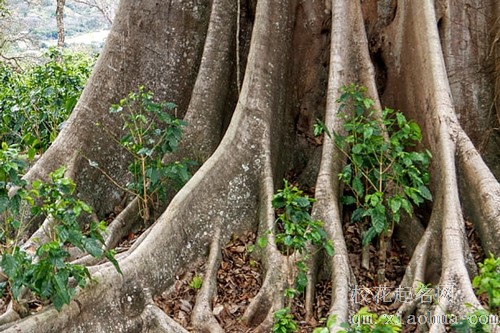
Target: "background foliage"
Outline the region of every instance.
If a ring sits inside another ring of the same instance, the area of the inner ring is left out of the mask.
[[[26,66],[25,70],[21,71],[5,64],[0,64],[0,141],[6,141],[9,145],[16,143],[20,145],[21,150],[27,150],[32,157],[35,153],[43,153],[53,141],[67,118],[73,109],[81,93],[94,65],[96,57],[79,53],[63,52],[57,49],[50,49],[44,56],[40,64]]]

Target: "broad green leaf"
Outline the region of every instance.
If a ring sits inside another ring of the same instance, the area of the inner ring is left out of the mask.
[[[69,295],[68,293],[63,291],[60,291],[52,295],[51,300],[55,307],[57,311],[61,311],[62,307],[66,304],[69,304]],[[66,299],[68,299],[67,303],[66,300]]]
[[[352,185],[353,189],[356,193],[360,197],[364,195],[364,187],[362,182],[358,175],[355,177],[354,177],[352,181]]]
[[[340,199],[341,203],[345,205],[349,205],[354,204],[356,203],[356,199],[352,196],[342,196]]]
[[[397,124],[398,122],[398,127],[400,127],[400,128],[404,126],[407,122],[405,117],[401,112],[397,112],[396,114]]]
[[[294,201],[299,207],[304,208],[308,208],[310,207],[310,203],[309,198],[305,197],[298,197],[294,199]]]
[[[318,327],[320,328],[315,328],[313,331],[313,333],[328,333],[330,332],[328,328],[324,327]]]
[[[410,126],[411,130],[411,139],[418,141],[419,141],[422,139],[421,130],[419,126],[416,122],[412,121],[411,121],[407,124]]]
[[[66,171],[65,167],[61,167],[51,173],[51,176],[53,180],[58,179],[60,179],[64,177],[65,169]]]
[[[326,326],[328,327],[326,328],[331,328],[335,325],[337,320],[337,316],[335,315],[330,315],[327,320]]]
[[[401,207],[402,203],[401,202],[401,198],[398,196],[394,196],[396,197],[389,198],[388,202],[389,204],[390,210],[391,208],[392,213],[394,213],[398,212]]]
[[[418,189],[419,192],[422,197],[427,200],[432,201],[432,195],[428,188],[425,186],[420,186]]]
[[[373,238],[375,238],[378,234],[373,227],[370,227],[365,233],[362,241],[362,245],[365,246],[369,244]]]
[[[364,129],[363,136],[365,140],[370,138],[373,135],[374,129],[373,127],[367,127]]]
[[[100,244],[95,239],[91,238],[85,238],[83,241],[83,245],[86,252],[88,252],[91,256],[95,257],[99,257],[103,255],[103,251]]]
[[[12,278],[16,276],[17,271],[18,267],[18,263],[14,257],[13,255],[7,253],[3,255],[0,264],[4,273],[9,277]]]
[[[117,271],[118,272],[122,275],[123,275],[118,263],[114,256],[115,255],[115,251],[113,250],[109,250],[105,252],[105,256],[113,265]],[[87,270],[87,274],[89,274],[88,272]],[[89,276],[90,278],[90,275]]]
[[[401,201],[401,205],[402,207],[408,215],[412,216],[413,210],[411,203],[405,198],[402,198]]]
[[[334,251],[333,242],[330,240],[328,240],[323,246],[325,250],[326,251],[328,256],[332,256],[334,255]]]
[[[363,100],[363,104],[366,109],[369,109],[373,104],[374,106],[374,102],[373,100],[368,98],[364,98]]]
[[[352,214],[351,219],[354,223],[355,222],[361,221],[361,220],[365,215],[366,210],[362,207],[358,207],[357,210],[356,208]]]
[[[273,196],[272,200],[272,204],[273,208],[283,208],[285,205],[285,201],[282,195],[281,194],[277,194]]]
[[[19,281],[14,281],[13,285],[11,287],[11,292],[14,299],[19,300],[19,298],[24,288],[22,281],[18,280]]]
[[[371,219],[372,225],[376,233],[378,234],[382,233],[385,229],[386,227],[385,208],[382,204],[378,204],[377,206],[372,209]]]
[[[353,154],[359,154],[363,152],[364,146],[363,144],[355,144],[352,148],[351,150]]]

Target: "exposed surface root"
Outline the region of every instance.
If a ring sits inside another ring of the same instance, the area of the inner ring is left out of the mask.
[[[188,333],[189,331],[185,329],[171,318],[164,313],[160,308],[153,304],[148,304],[145,309],[145,310],[141,316],[143,321],[147,324],[147,332],[156,333]]]
[[[231,76],[234,66],[229,65],[233,63],[235,49],[234,45],[236,29],[236,5],[235,1],[217,0],[213,2],[209,25],[200,66],[187,111],[184,119],[188,124],[179,151],[202,164],[215,150],[221,139],[229,118],[228,112],[232,113],[234,109],[230,96]]]
[[[17,320],[21,318],[19,314],[15,309],[14,311],[13,303],[14,302],[10,301],[5,312],[4,313],[0,315],[0,327],[5,324],[7,324]]]
[[[215,233],[210,247],[208,260],[206,265],[207,267],[202,287],[198,292],[192,314],[191,319],[193,326],[201,332],[220,333],[225,332],[213,315],[212,306],[213,300],[216,293],[217,285],[217,273],[221,258],[220,232],[216,231]]]
[[[314,314],[313,310],[315,302],[316,292],[316,285],[318,281],[318,266],[320,258],[317,248],[311,247],[308,249],[308,253],[313,253],[313,254],[306,264],[308,269],[307,278],[307,283],[305,293],[305,300],[304,304],[305,310],[305,320],[309,321],[313,318]]]
[[[274,234],[275,226],[275,213],[271,204],[271,200],[274,193],[273,179],[271,173],[271,168],[266,168],[262,177],[261,186],[260,207],[260,234],[267,238],[266,247],[262,249],[263,265],[265,270],[263,283],[258,293],[248,306],[243,315],[242,320],[248,326],[254,326],[259,325],[259,330],[264,332],[269,328],[272,321],[273,312],[283,306],[283,293],[285,286],[285,272],[281,269],[285,266],[283,257],[276,247]]]
[[[317,201],[313,208],[313,216],[324,221],[325,230],[333,242],[335,252],[332,258],[325,257],[328,267],[331,271],[332,287],[332,298],[330,313],[337,316],[337,325],[334,329],[339,329],[339,324],[348,321],[350,312],[355,308],[350,293],[351,287],[356,283],[350,267],[347,249],[342,229],[342,210],[339,204],[341,187],[337,175],[340,171],[343,158],[332,140],[326,137],[323,144],[322,159],[316,185],[315,197]],[[325,120],[327,127],[333,131],[337,132],[342,130],[342,122],[336,115],[337,107],[336,100],[341,87],[351,82],[357,82],[374,83],[374,77],[373,68],[369,62],[368,52],[365,32],[362,28],[363,24],[359,3],[351,1],[347,2],[335,1],[332,7],[332,32],[329,79]],[[352,69],[361,67],[365,70],[360,71],[361,78]],[[349,17],[354,18],[346,25],[342,17]],[[372,83],[367,86],[371,92],[376,91]],[[352,59],[352,54],[357,54],[356,58]]]
[[[107,231],[108,235],[105,241],[105,245],[107,249],[111,249],[115,247],[124,237],[130,233],[133,229],[141,220],[140,214],[139,199],[135,198],[114,218],[111,224],[107,227]]]
[[[409,290],[418,290],[420,283],[426,284],[430,282],[436,284],[440,276],[440,261],[436,262],[434,254],[437,252],[432,248],[438,243],[438,240],[441,234],[439,228],[439,223],[437,217],[431,220],[412,255],[404,276],[400,285],[404,288],[412,288]],[[398,312],[404,317],[414,312],[415,308],[418,304],[418,298],[409,302],[400,299],[395,303],[395,306],[399,306]]]
[[[467,136],[460,128],[458,135],[457,144],[458,164],[460,172],[459,175],[461,182],[461,195],[464,208],[473,221],[482,241],[482,245],[486,253],[490,252],[498,256],[500,255],[500,219],[500,184],[496,181],[495,177],[487,167]]]
[[[463,218],[461,212],[461,204],[459,198],[455,159],[455,145],[458,125],[450,97],[449,85],[441,53],[434,9],[430,1],[425,1],[417,6],[410,3],[405,12],[398,13],[394,26],[389,28],[386,38],[387,45],[392,45],[392,49],[386,50],[388,59],[393,54],[398,54],[397,58],[393,58],[389,69],[389,79],[386,95],[396,106],[408,111],[413,118],[419,120],[423,125],[423,132],[434,156],[433,185],[435,201],[430,222],[413,255],[403,283],[417,289],[416,283],[431,283],[437,286],[455,288],[454,294],[449,298],[440,300],[440,306],[434,308],[433,315],[439,315],[449,311],[458,314],[462,314],[464,301],[478,306],[477,298],[473,292],[468,271],[470,266]],[[413,111],[411,106],[420,105],[428,114],[423,118],[418,112]],[[400,311],[407,313],[412,312],[416,303],[401,306]],[[437,323],[430,326],[433,332],[444,331],[444,325]],[[419,45],[418,51],[409,53],[405,52],[409,45]],[[396,74],[403,78],[405,90],[400,90],[401,83]],[[440,258],[440,266],[437,270],[433,264]],[[436,243],[442,244],[439,250],[432,249]],[[425,82],[427,83],[424,89],[415,88]],[[412,68],[412,72],[406,72],[406,68]]]

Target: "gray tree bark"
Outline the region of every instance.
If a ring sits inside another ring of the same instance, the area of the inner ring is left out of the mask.
[[[57,27],[57,46],[60,48],[64,47],[65,39],[64,17],[64,12],[65,0],[57,0],[56,3],[56,14],[55,12]]]
[[[332,285],[330,313],[337,315],[337,323],[345,322],[356,309],[351,294],[355,281],[344,236],[340,186],[337,176],[344,160],[328,137],[320,146],[313,145],[312,125],[316,118],[323,118],[329,129],[340,130],[343,122],[336,115],[340,87],[353,82],[366,86],[376,104],[399,109],[422,126],[425,143],[433,153],[431,185],[434,199],[426,221],[411,220],[401,225],[400,233],[411,257],[400,287],[416,287],[420,282],[455,286],[455,297],[433,308],[433,314],[465,313],[464,303],[481,306],[470,284],[475,265],[471,260],[464,224],[466,219],[473,222],[485,250],[500,256],[500,188],[496,166],[498,159],[498,24],[499,4],[497,0],[348,1],[240,0],[186,1],[180,0],[162,1],[141,0],[121,2],[104,50],[68,124],[48,151],[29,172],[26,179],[44,178],[62,164],[66,166],[77,184],[80,197],[91,204],[99,216],[106,216],[122,199],[122,194],[102,173],[88,165],[89,158],[126,183],[128,159],[100,128],[106,126],[119,136],[122,124],[108,116],[108,107],[141,83],[162,99],[175,102],[188,125],[180,154],[202,162],[194,176],[172,199],[159,218],[119,260],[123,277],[107,264],[90,267],[97,281],[83,290],[59,313],[51,306],[37,314],[5,324],[0,328],[7,332],[187,332],[153,303],[153,297],[173,287],[176,277],[200,260],[207,260],[204,286],[195,306],[192,322],[200,332],[224,332],[211,311],[216,271],[220,261],[220,248],[233,236],[250,230],[268,238],[268,246],[260,252],[264,275],[262,287],[246,310],[241,322],[256,332],[270,332],[273,312],[282,307],[287,260],[273,242],[274,216],[271,200],[287,170],[297,170],[305,183],[316,188],[313,215],[324,221],[327,233],[334,243],[334,257],[315,256],[311,268],[323,266]],[[116,225],[132,223],[137,208],[131,203]],[[311,282],[306,293],[306,309],[311,312],[315,291]],[[444,333],[445,326],[438,323],[419,329]],[[401,304],[401,314],[415,313],[415,304]]]

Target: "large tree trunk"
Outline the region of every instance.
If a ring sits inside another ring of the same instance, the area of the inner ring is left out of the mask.
[[[119,135],[123,125],[108,115],[108,107],[142,83],[161,99],[176,102],[179,114],[189,123],[179,154],[203,163],[189,182],[174,196],[159,218],[119,260],[123,277],[108,264],[91,267],[97,282],[80,291],[73,302],[59,313],[50,307],[40,313],[2,326],[8,332],[187,332],[153,303],[153,297],[171,288],[178,277],[198,260],[207,260],[205,280],[193,312],[192,325],[201,332],[223,332],[211,309],[221,248],[232,236],[253,230],[268,239],[268,246],[260,252],[264,275],[262,287],[245,311],[242,322],[258,332],[269,332],[274,311],[284,306],[282,289],[286,282],[286,259],[272,241],[275,218],[270,201],[288,170],[296,171],[303,183],[316,188],[313,215],[325,222],[325,228],[335,247],[334,257],[313,257],[311,268],[323,267],[332,285],[330,313],[337,315],[337,323],[346,322],[356,307],[350,295],[355,282],[343,233],[343,214],[339,199],[341,188],[337,176],[343,160],[328,137],[318,148],[311,133],[315,118],[323,118],[328,128],[339,130],[342,126],[336,103],[341,86],[354,82],[365,86],[378,107],[383,104],[399,109],[422,126],[425,144],[433,153],[431,188],[435,199],[425,221],[410,221],[399,230],[411,256],[401,287],[416,287],[419,282],[455,286],[456,297],[434,308],[435,315],[450,312],[463,315],[465,302],[479,305],[470,282],[474,269],[465,232],[464,219],[473,221],[485,250],[500,256],[500,188],[495,167],[500,157],[498,147],[498,1],[420,1],[394,0],[366,1],[346,0],[320,1],[269,0],[157,1],[121,1],[111,32],[93,74],[75,110],[57,140],[25,177],[30,180],[44,177],[63,164],[77,183],[79,195],[92,205],[101,218],[122,201],[123,194],[98,170],[89,166],[89,158],[125,184],[128,160],[102,129],[103,125]],[[115,225],[118,231],[136,220],[137,205],[133,201]],[[316,290],[311,282],[306,291],[306,309],[310,314]],[[400,309],[404,314],[414,313],[414,304],[402,304]],[[444,333],[444,326],[436,323],[429,330]]]

